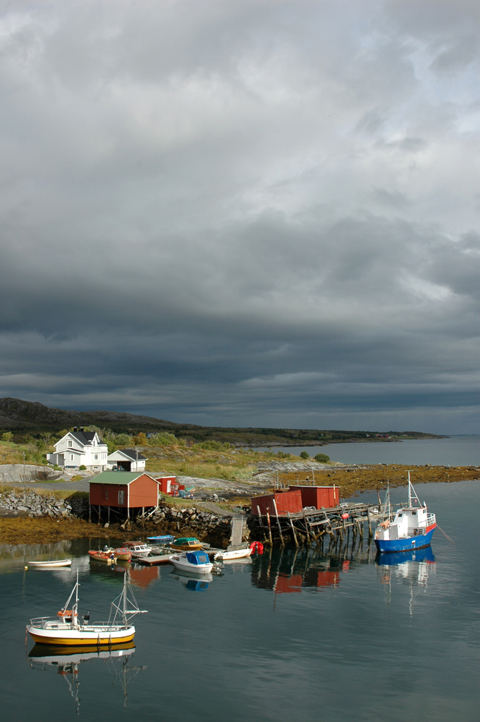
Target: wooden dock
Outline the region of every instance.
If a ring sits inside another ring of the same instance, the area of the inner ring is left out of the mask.
[[[348,541],[363,540],[364,536],[371,539],[376,525],[386,517],[385,512],[376,505],[361,503],[343,503],[336,507],[323,509],[305,508],[300,512],[281,515],[271,515],[267,512],[265,516],[252,514],[249,519],[249,525],[252,536],[271,546],[293,544],[297,547],[310,544],[323,545],[327,539],[330,547],[342,542],[348,537]]]

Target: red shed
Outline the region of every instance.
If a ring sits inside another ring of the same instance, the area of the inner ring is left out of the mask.
[[[293,513],[300,512],[303,508],[301,490],[289,490],[287,491],[278,491],[274,493],[255,497],[252,498],[252,512],[257,515],[260,508],[260,515],[265,516],[268,512],[270,516],[277,516],[277,511],[279,516],[286,516],[288,512]]]
[[[156,477],[156,481],[158,482],[160,490],[163,493],[172,496],[178,496],[180,489],[185,489],[185,486],[180,484],[177,480],[175,476],[166,476],[162,477]]]
[[[90,480],[90,505],[94,505],[127,509],[147,507],[154,507],[158,505],[158,483],[153,477],[146,473],[117,471],[119,472],[108,471],[99,474]]]
[[[293,485],[289,487],[292,490],[300,490],[302,498],[302,507],[314,507],[318,509],[325,508],[332,508],[338,506],[339,502],[339,487],[334,485],[332,486],[311,486]]]

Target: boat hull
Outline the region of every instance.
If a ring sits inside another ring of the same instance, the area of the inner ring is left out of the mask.
[[[408,551],[419,549],[429,546],[431,543],[432,537],[436,527],[432,527],[428,532],[411,537],[389,540],[391,539],[375,539],[375,541],[377,548],[380,553],[390,553]]]
[[[119,644],[123,644],[133,641],[135,634],[135,628],[131,626],[125,628],[125,629],[108,632],[104,630],[97,630],[92,626],[90,630],[82,629],[70,629],[60,630],[44,629],[31,625],[27,625],[27,631],[35,642],[43,644],[66,646],[111,646]]]
[[[219,560],[226,561],[230,561],[239,559],[243,559],[251,556],[252,552],[251,547],[244,548],[235,550],[223,550],[215,554],[214,559]]]
[[[27,561],[27,566],[34,568],[49,569],[53,569],[71,566],[73,560],[69,559],[65,559],[63,560],[49,560],[43,561],[39,560],[31,561]]]
[[[116,557],[112,553],[92,551],[87,551],[91,559],[98,562],[104,563],[108,565],[115,564],[116,562]]]
[[[175,555],[170,557],[170,561],[177,569],[193,574],[208,574],[212,571],[213,567],[213,563],[209,562],[204,564],[193,564],[181,558],[179,558]]]

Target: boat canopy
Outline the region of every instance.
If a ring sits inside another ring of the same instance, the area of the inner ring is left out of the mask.
[[[195,537],[180,537],[176,539],[175,540],[175,544],[184,544],[193,542],[198,544],[199,540]]]
[[[203,551],[190,551],[186,553],[186,558],[189,563],[197,565],[201,565],[209,563],[209,557],[207,553]]]

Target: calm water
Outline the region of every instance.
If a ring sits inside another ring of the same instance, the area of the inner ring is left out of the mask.
[[[31,616],[54,613],[66,600],[73,582],[73,571],[24,571],[24,560],[44,554],[51,558],[71,553],[80,572],[82,609],[100,619],[121,587],[123,574],[103,567],[93,569],[85,555],[89,543],[83,540],[51,546],[2,549],[0,564],[0,584],[2,650],[0,684],[3,720],[117,720],[208,721],[267,720],[354,720],[391,719],[478,720],[478,675],[480,615],[480,588],[477,535],[480,482],[417,485],[453,543],[437,530],[432,554],[390,565],[376,563],[373,548],[335,556],[289,551],[257,558],[251,563],[226,566],[223,574],[202,585],[177,575],[168,567],[133,571],[137,601],[150,612],[137,619],[136,649],[123,659],[86,659],[78,665],[78,674],[65,659],[44,660],[28,657],[33,644],[25,641],[25,622]]]
[[[311,457],[318,453],[327,454],[332,460],[347,463],[390,463],[420,465],[480,465],[480,436],[458,436],[442,439],[411,440],[399,442],[369,442],[332,444],[323,446],[273,447],[267,447],[272,451],[284,451],[296,454],[307,451]]]

